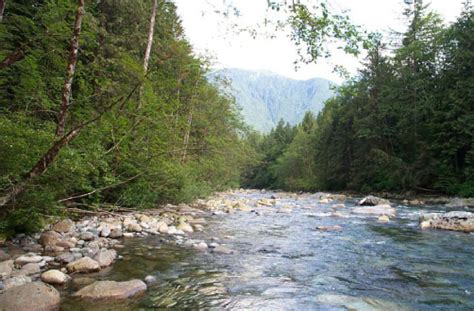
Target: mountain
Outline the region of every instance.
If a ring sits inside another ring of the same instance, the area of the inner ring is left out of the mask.
[[[282,119],[293,125],[301,121],[307,111],[311,111],[317,114],[323,107],[324,101],[335,94],[330,88],[334,84],[328,80],[320,78],[316,78],[308,80],[297,80],[288,78],[266,71],[251,71],[239,69],[224,69],[213,72],[210,76],[211,80],[219,77],[231,81],[232,94],[235,96],[237,103],[241,109],[243,117],[247,124],[262,132],[268,132]]]

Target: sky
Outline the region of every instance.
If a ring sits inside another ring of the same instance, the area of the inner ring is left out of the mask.
[[[325,78],[340,84],[344,79],[332,71],[335,64],[344,66],[350,73],[354,74],[360,66],[360,60],[342,53],[335,52],[330,60],[319,60],[317,64],[301,65],[296,72],[294,62],[297,58],[296,49],[285,32],[279,32],[276,38],[269,38],[263,34],[254,39],[247,33],[235,31],[236,28],[249,27],[256,29],[255,25],[263,22],[265,18],[267,0],[175,0],[187,37],[193,46],[196,54],[210,57],[215,68],[239,68],[251,70],[261,70],[270,71],[288,77],[296,79],[308,79],[316,77]],[[335,11],[349,10],[348,14],[354,23],[361,26],[369,31],[377,31],[387,35],[393,30],[404,31],[404,21],[401,13],[405,7],[404,0],[328,0]],[[463,0],[431,0],[430,8],[438,12],[448,22],[452,22],[461,13]],[[231,2],[239,8],[240,17],[225,18],[214,10],[221,9],[224,1]]]

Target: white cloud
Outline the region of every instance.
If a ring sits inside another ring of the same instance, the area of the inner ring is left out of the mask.
[[[217,67],[233,67],[256,70],[269,70],[279,74],[298,79],[305,79],[315,77],[322,77],[341,82],[341,78],[332,72],[333,64],[343,65],[353,73],[357,69],[359,61],[354,58],[337,52],[330,61],[321,61],[317,64],[304,65],[296,72],[293,63],[297,58],[296,50],[284,33],[280,33],[277,38],[273,39],[260,37],[253,39],[247,34],[233,32],[236,28],[254,25],[263,21],[265,16],[267,0],[234,0],[233,4],[240,9],[242,16],[238,18],[223,19],[221,15],[213,12],[214,8],[222,7],[223,0],[175,0],[188,37],[198,54],[213,55]],[[361,25],[368,30],[388,33],[391,29],[403,30],[402,11],[404,7],[403,0],[330,0],[332,7],[338,10],[348,9],[354,22]],[[463,0],[431,0],[431,8],[441,14],[446,21],[453,21],[461,11]]]

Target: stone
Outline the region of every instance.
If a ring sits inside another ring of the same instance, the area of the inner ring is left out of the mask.
[[[273,206],[275,202],[276,201],[274,201],[267,199],[262,199],[258,200],[257,204],[260,205],[269,206]]]
[[[129,232],[125,232],[124,234],[123,232],[123,237],[130,238],[134,237],[134,233]]]
[[[79,289],[96,282],[96,279],[89,277],[78,277],[72,279],[71,284],[75,289]]]
[[[19,266],[21,266],[25,265],[29,263],[38,263],[42,261],[43,260],[42,256],[37,255],[33,253],[29,253],[21,256],[15,259],[15,264]]]
[[[12,260],[8,260],[0,263],[0,278],[4,279],[8,277],[12,274],[14,267],[14,261]]]
[[[46,283],[50,284],[61,285],[66,283],[70,278],[69,276],[62,272],[58,270],[53,269],[45,272],[41,274],[41,280]]]
[[[112,230],[111,230],[109,226],[104,226],[101,231],[100,234],[101,237],[109,237],[110,235]]]
[[[194,231],[191,225],[187,224],[187,223],[182,222],[175,228],[182,231],[186,233],[190,233],[194,232]]]
[[[139,224],[135,223],[130,223],[129,225],[128,223],[127,229],[128,231],[133,232],[142,232],[143,229],[142,228]]]
[[[161,233],[165,234],[168,233],[169,228],[167,223],[163,221],[161,221],[156,224],[156,230]]]
[[[19,286],[32,282],[32,280],[30,277],[26,276],[15,276],[4,281],[4,286],[6,290]]]
[[[384,223],[388,223],[390,220],[390,219],[387,215],[383,215],[379,217],[378,218],[378,222]]]
[[[91,241],[95,239],[95,237],[93,233],[88,231],[84,232],[83,231],[80,235],[80,239],[84,241]]]
[[[72,295],[75,297],[87,300],[121,300],[129,298],[143,293],[147,290],[147,285],[143,281],[139,280],[133,280],[124,282],[108,281],[97,281],[81,289]]]
[[[213,253],[224,254],[232,254],[234,251],[224,246],[220,245],[219,245],[213,249]]]
[[[10,260],[9,259],[11,258],[9,254],[5,251],[1,249],[0,250],[0,261]]]
[[[327,198],[322,198],[324,199],[321,199],[317,202],[320,204],[327,204],[331,202],[331,200]]]
[[[62,253],[55,257],[55,261],[59,262],[60,263],[67,264],[72,262],[76,260],[75,256],[72,253],[68,252],[64,252],[66,253]]]
[[[31,311],[50,311],[59,309],[60,299],[60,294],[54,287],[40,282],[34,282],[21,285],[10,289],[0,294],[0,310]]]
[[[103,249],[101,250],[100,250],[94,258],[94,260],[98,262],[101,268],[106,267],[111,265],[116,258],[117,257],[117,253],[115,250],[111,249],[112,250]]]
[[[153,220],[148,216],[143,214],[141,215],[136,215],[136,217],[140,222],[145,223],[149,223]]]
[[[53,230],[60,233],[66,233],[71,231],[74,227],[74,223],[72,220],[68,219],[65,219],[53,225],[52,230]]]
[[[43,233],[42,233],[39,239],[39,243],[44,246],[52,246],[56,245],[56,243],[60,241],[62,237],[60,234],[54,231],[47,231]]]
[[[363,206],[367,206],[386,205],[390,205],[390,201],[385,199],[370,195],[365,197],[358,202],[358,205]]]
[[[320,231],[342,231],[343,228],[341,226],[337,225],[332,225],[334,226],[317,226],[316,229]]]
[[[157,282],[157,278],[155,276],[149,275],[147,276],[146,276],[144,280],[147,285],[152,284]]]
[[[252,211],[252,208],[251,208],[242,202],[238,201],[240,202],[238,202],[233,205],[233,209],[234,208],[240,211],[248,212]]]
[[[41,272],[41,269],[39,263],[28,263],[23,266],[19,272],[22,275],[30,275],[37,274]]]
[[[383,205],[369,206],[365,206],[357,207],[352,210],[353,213],[358,214],[379,215],[395,216],[396,212],[396,210],[389,205],[385,204]]]
[[[196,249],[202,251],[204,251],[208,249],[208,245],[204,242],[201,242],[194,245],[195,250]]]
[[[62,247],[67,249],[72,248],[74,248],[75,244],[71,242],[63,240],[64,241],[60,241],[56,243],[56,246]]]
[[[422,228],[445,229],[443,230],[459,231],[469,233],[474,232],[474,213],[470,212],[458,211],[447,212],[449,213],[439,214],[428,214],[420,216],[420,227]]]
[[[345,205],[341,203],[337,204],[335,204],[331,206],[331,208],[336,209],[346,208],[345,207]]]
[[[114,228],[110,230],[110,234],[108,236],[109,238],[118,239],[116,238],[121,238],[123,235],[123,233],[121,229],[119,228]]]
[[[100,270],[100,264],[96,261],[92,259],[89,257],[84,257],[68,264],[66,267],[69,273],[75,272],[84,273],[95,272]]]

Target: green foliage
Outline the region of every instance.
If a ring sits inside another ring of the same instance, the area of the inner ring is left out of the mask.
[[[291,190],[353,190],[366,192],[374,191],[433,190],[440,192],[465,196],[474,195],[474,10],[467,3],[464,11],[455,23],[446,28],[438,15],[420,5],[405,13],[410,20],[408,29],[402,36],[401,45],[389,56],[384,52],[385,47],[380,38],[373,40],[360,74],[338,89],[337,96],[327,101],[324,108],[315,120],[308,115],[297,128],[295,139],[274,142],[274,132],[260,139],[256,147],[263,159],[259,165],[252,167],[253,174],[246,184],[259,187],[276,187]],[[272,152],[272,148],[276,148],[278,152]]]
[[[151,58],[147,74],[143,70],[143,58],[147,41],[150,14],[153,1],[105,0],[96,2],[86,1],[85,16],[79,41],[80,46],[77,67],[73,82],[71,104],[66,124],[68,130],[98,115],[115,102],[121,102],[136,88],[130,99],[106,112],[100,120],[82,130],[78,137],[62,150],[57,159],[44,174],[31,181],[26,191],[15,199],[3,212],[0,226],[3,231],[30,231],[39,228],[45,218],[65,210],[64,204],[92,209],[110,205],[131,208],[150,208],[162,203],[188,201],[215,191],[238,186],[241,169],[251,160],[252,150],[243,139],[247,134],[232,98],[219,91],[217,87],[207,81],[208,67],[206,62],[194,56],[190,44],[185,40],[175,5],[168,1],[159,1]],[[24,53],[25,57],[0,71],[0,193],[23,178],[53,143],[57,114],[60,104],[77,1],[67,0],[43,1],[35,0],[17,1],[11,0],[8,4],[4,19],[0,26],[0,59],[18,50]]]

